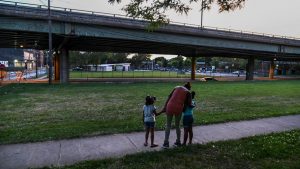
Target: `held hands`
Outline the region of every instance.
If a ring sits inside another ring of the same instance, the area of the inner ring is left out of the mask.
[[[165,112],[166,112],[166,108],[165,107],[155,115],[157,116]]]

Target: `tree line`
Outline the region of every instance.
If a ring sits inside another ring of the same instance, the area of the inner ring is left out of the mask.
[[[71,51],[70,54],[70,64],[72,68],[77,67],[83,68],[87,65],[94,65],[94,66],[102,64],[126,63],[130,63],[132,69],[153,69],[151,68],[160,69],[176,69],[180,70],[185,69],[191,69],[191,58],[187,58],[180,55],[169,60],[164,57],[158,57],[152,60],[151,59],[151,54],[137,54],[121,53],[99,52],[85,52]],[[244,69],[248,61],[244,59],[232,58],[208,57],[198,57],[196,61],[204,63],[203,67],[208,67],[213,66],[223,69],[227,66],[233,69]]]
[[[178,56],[174,58],[167,60],[166,58],[162,57],[158,57],[152,60],[151,59],[151,55],[149,54],[135,54],[131,57],[128,57],[130,53],[121,53],[99,52],[83,52],[73,51],[71,52],[70,53],[70,63],[71,67],[84,67],[87,65],[94,65],[94,66],[102,64],[126,63],[131,63],[131,68],[136,69],[142,69],[150,65],[154,64],[155,69],[156,68],[164,68],[171,67],[179,69],[182,69],[186,67],[190,67],[191,61],[188,57],[186,60],[183,56]]]

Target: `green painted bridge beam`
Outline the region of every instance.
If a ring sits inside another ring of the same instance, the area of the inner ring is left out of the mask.
[[[300,47],[290,46],[286,46],[281,44],[265,43],[235,39],[218,38],[214,37],[202,36],[194,36],[183,34],[170,33],[160,32],[148,32],[144,30],[116,28],[87,24],[71,23],[59,21],[52,21],[52,30],[53,34],[63,36],[85,37],[100,38],[119,40],[133,41],[174,45],[190,46],[191,48],[204,47],[213,48],[220,51],[228,49],[262,52],[278,54],[291,54],[300,55]],[[25,18],[8,18],[4,17],[0,19],[0,30],[11,30],[9,31],[44,33],[48,33],[48,28],[46,20],[41,20]]]

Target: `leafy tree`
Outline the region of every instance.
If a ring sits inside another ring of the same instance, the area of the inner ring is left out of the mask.
[[[217,57],[213,57],[211,60],[211,64],[212,66],[216,66],[216,68],[219,68],[219,65],[221,58]]]
[[[192,62],[190,57],[187,57],[184,61],[184,68],[190,69],[192,65]]]
[[[162,57],[158,57],[154,59],[156,64],[157,64],[161,67],[167,67],[168,61],[166,58]]]
[[[69,59],[71,67],[75,67],[77,66],[82,67],[82,66],[87,64],[87,60],[84,56],[83,58],[83,53],[78,51],[70,51],[69,56],[70,58]]]
[[[78,66],[82,67],[89,64],[94,65],[96,68],[97,69],[96,65],[107,63],[123,63],[128,61],[126,53],[118,53],[100,52],[87,52],[71,51],[70,54],[70,63],[72,67],[74,67]]]
[[[131,0],[123,9],[127,14],[128,16],[133,17],[139,17],[151,21],[151,25],[149,26],[156,27],[166,23],[169,23],[169,19],[167,17],[165,13],[168,10],[175,11],[176,13],[185,14],[187,15],[192,8],[190,6],[195,4],[204,10],[206,9],[210,9],[215,2],[219,7],[219,12],[236,10],[234,9],[238,8],[242,8],[246,0],[190,0],[186,1],[178,0],[151,0],[153,1],[147,0]],[[109,3],[119,3],[123,0],[108,0]]]
[[[226,66],[230,67],[232,69],[236,70],[241,69],[245,69],[247,63],[247,59],[231,58],[218,57],[215,57],[211,58],[212,62],[211,60],[211,65],[216,67],[217,68],[225,69]]]
[[[211,66],[212,58],[210,57],[205,57],[205,63],[207,66]]]
[[[178,55],[178,56],[169,60],[169,65],[176,68],[181,69],[182,69],[184,64],[184,60],[182,56],[180,55]]]
[[[143,64],[143,62],[148,61],[146,62],[150,61],[150,59],[151,55],[149,54],[135,54],[130,60],[131,66],[133,66],[135,68],[140,68]]]
[[[115,53],[114,57],[115,59],[115,63],[121,63],[128,62],[128,57],[127,59],[128,54],[126,53]]]
[[[94,66],[97,72],[97,67],[98,69],[97,65],[101,64],[101,57],[102,57],[101,53],[93,52],[88,52],[86,53],[87,55],[88,56],[84,56],[88,58],[88,64],[90,64],[94,65]]]
[[[115,63],[123,63],[128,61],[127,56],[129,55],[125,53],[103,53],[102,60],[101,58],[103,64],[104,63],[108,63],[106,64]]]

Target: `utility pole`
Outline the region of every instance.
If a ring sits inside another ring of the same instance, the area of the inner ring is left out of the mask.
[[[201,28],[203,28],[203,0],[201,0]]]
[[[50,4],[50,0],[48,0],[48,22],[49,36],[48,34],[49,38],[49,43],[48,41],[49,45],[48,60],[49,70],[49,84],[52,84],[52,73],[53,75],[52,70],[52,29],[51,14]]]
[[[34,50],[35,60],[35,64],[36,74],[36,78],[38,78],[38,55],[36,50]]]
[[[152,61],[152,71],[154,71],[154,58]]]

